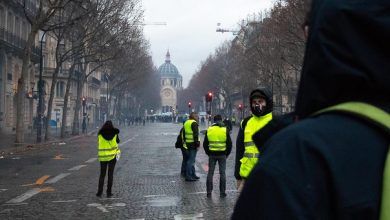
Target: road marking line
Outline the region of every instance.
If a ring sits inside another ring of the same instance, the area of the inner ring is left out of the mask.
[[[0,192],[3,192],[9,190],[7,189],[0,189]]]
[[[138,134],[133,137],[129,139],[124,142],[119,144],[119,146],[121,146],[128,142],[132,141],[138,136],[140,136]]]
[[[206,194],[206,191],[202,191],[204,192],[199,192],[187,193],[190,194],[194,195],[197,194]]]
[[[68,169],[68,171],[74,171],[79,170],[83,167],[88,166],[86,165],[80,165],[76,166],[72,168]]]
[[[86,205],[90,207],[95,207],[103,212],[110,212],[101,204],[97,203],[94,203]]]
[[[15,206],[22,205],[26,205],[29,203],[5,203],[1,205],[3,205],[3,206],[7,205],[8,206]]]
[[[12,199],[5,203],[12,203],[10,204],[15,203],[20,203],[26,200],[39,193],[40,193],[40,189],[38,188],[34,188],[21,195],[13,199]]]
[[[86,161],[84,162],[87,163],[91,163],[97,160],[97,158],[92,158]]]
[[[66,203],[75,202],[78,200],[66,200],[62,201],[52,201],[52,203]]]
[[[49,184],[55,183],[65,177],[71,174],[69,173],[62,173],[53,178],[47,181],[46,183]]]
[[[203,217],[203,213],[199,213],[197,214],[188,214],[180,215],[182,214],[176,215],[174,216],[174,220],[194,220],[199,219],[197,220],[204,219]]]
[[[167,195],[163,194],[161,195],[147,195],[143,196],[146,198],[155,197],[164,197]]]

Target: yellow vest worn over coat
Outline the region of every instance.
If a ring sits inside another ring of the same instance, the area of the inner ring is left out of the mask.
[[[226,131],[227,133],[226,127],[214,126],[212,126],[208,128],[207,132],[207,136],[209,143],[209,150],[212,151],[226,151],[226,142],[227,138]]]
[[[318,111],[315,115],[319,114],[333,111],[337,111],[346,112],[361,118],[367,119],[378,126],[384,128],[389,135],[390,129],[390,114],[372,105],[366,103],[360,102],[346,102]],[[387,153],[386,159],[384,167],[382,190],[382,195],[379,220],[390,220],[390,166],[390,149]]]
[[[244,178],[247,178],[253,168],[258,161],[259,152],[258,149],[253,141],[252,136],[258,131],[266,125],[272,118],[272,112],[260,117],[255,116],[251,117],[248,121],[244,129],[244,143],[245,149],[243,157],[240,161],[241,162],[240,171],[240,176]]]
[[[185,121],[184,125],[184,129],[185,135],[184,133],[185,139],[185,143],[194,143],[194,135],[191,127],[192,123],[196,122],[196,121],[192,119],[189,119]]]
[[[98,136],[98,157],[99,161],[109,161],[115,158],[116,154],[121,152],[119,148],[116,140],[117,138],[117,134],[114,136],[112,140],[106,140],[100,133]]]

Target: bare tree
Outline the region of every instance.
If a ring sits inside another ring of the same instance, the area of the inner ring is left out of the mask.
[[[26,79],[28,75],[28,70],[30,63],[31,49],[35,42],[35,38],[39,30],[44,28],[51,29],[55,28],[50,22],[53,17],[55,17],[59,10],[65,7],[65,5],[73,0],[36,0],[37,5],[34,5],[34,8],[29,8],[30,6],[24,1],[17,1],[20,7],[24,8],[25,15],[31,26],[31,28],[24,50],[22,59],[23,61],[21,77],[18,80],[17,98],[16,137],[16,142],[19,143],[24,141],[24,122],[23,124],[24,116],[24,111],[25,107],[24,102],[24,95],[26,91]]]

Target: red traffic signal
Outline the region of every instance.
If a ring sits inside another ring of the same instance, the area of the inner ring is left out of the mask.
[[[212,92],[208,92],[205,97],[207,103],[208,102],[212,102],[212,98],[213,96]]]
[[[191,108],[192,104],[191,102],[188,102],[188,107]]]
[[[84,97],[82,97],[82,105],[85,106],[86,104],[86,98]]]
[[[238,106],[239,111],[240,110],[244,109],[243,108],[243,107],[240,103]]]

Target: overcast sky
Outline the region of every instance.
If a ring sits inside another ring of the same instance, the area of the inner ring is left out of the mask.
[[[257,13],[272,6],[272,0],[142,0],[145,18],[145,23],[156,22],[166,22],[167,26],[147,25],[144,26],[145,37],[149,40],[154,64],[158,67],[165,62],[165,56],[168,49],[171,55],[171,61],[178,69],[183,78],[183,86],[187,87],[192,75],[199,69],[200,63],[206,59],[208,55],[214,53],[215,49],[225,41],[233,39],[232,33],[224,33],[216,32],[217,23],[221,23],[220,27],[228,29],[237,29],[238,25],[242,19],[246,19],[250,15]]]

